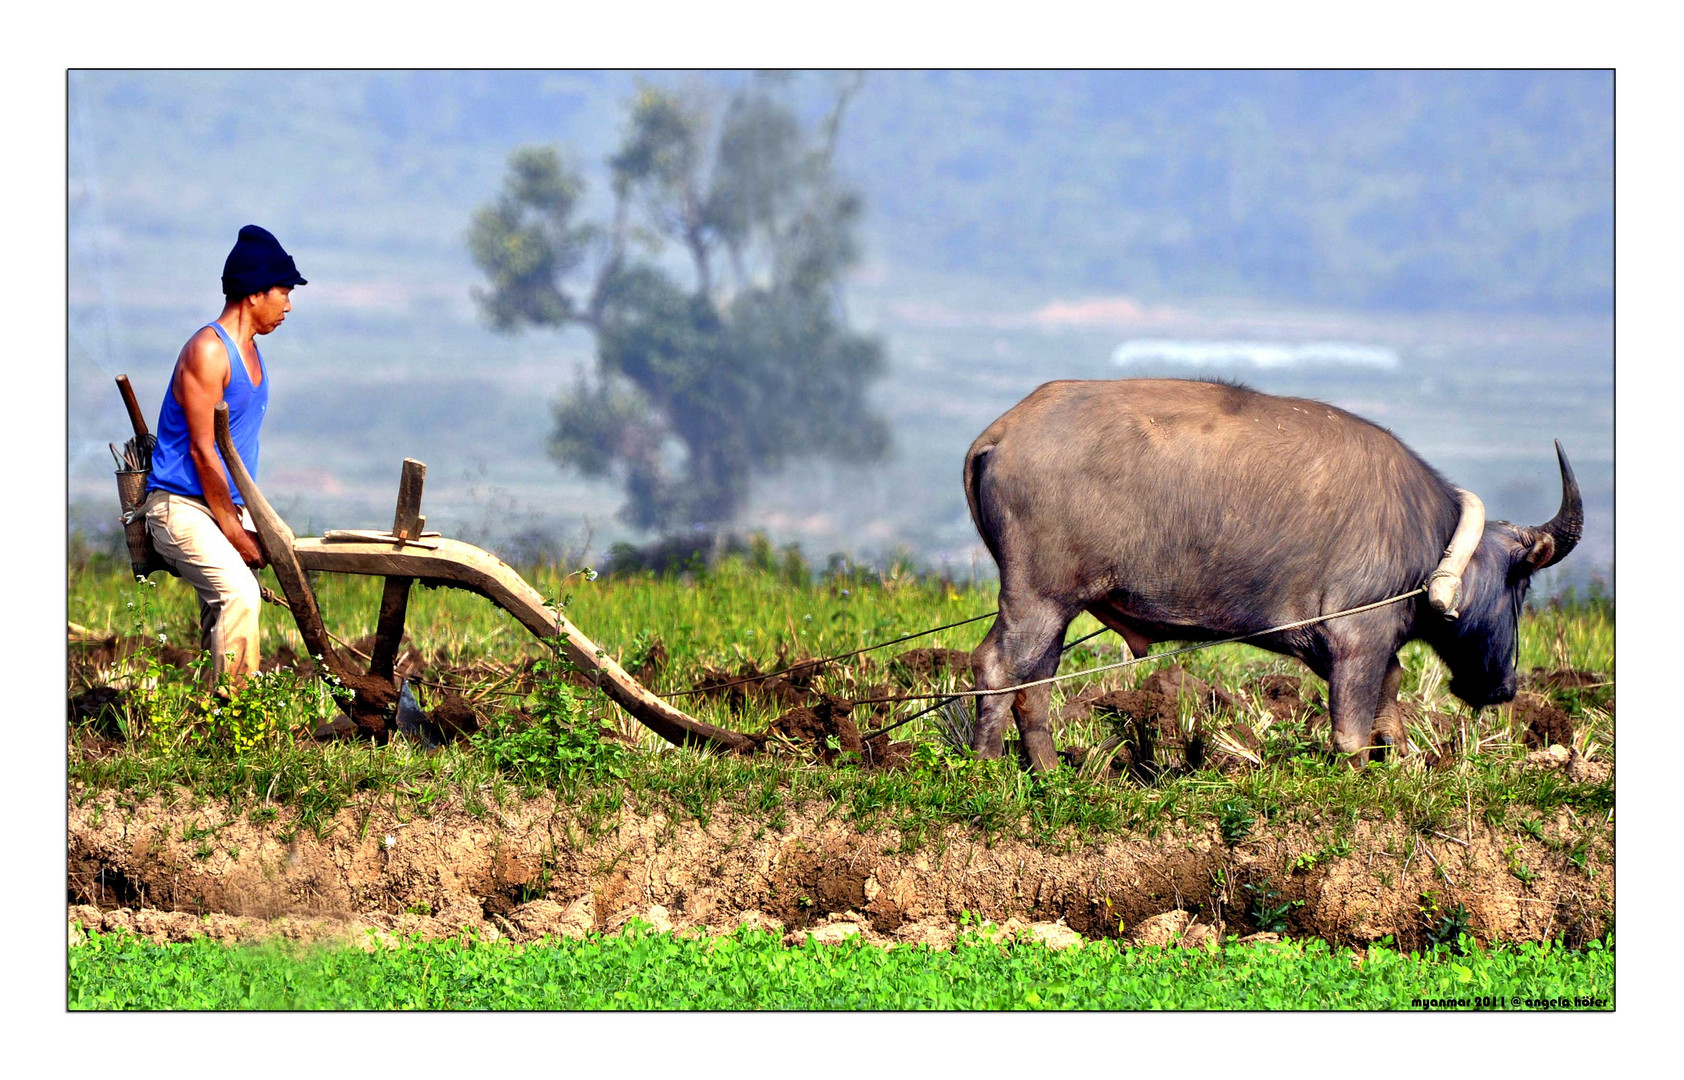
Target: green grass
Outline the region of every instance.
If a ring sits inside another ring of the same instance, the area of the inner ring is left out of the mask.
[[[1260,768],[1239,772],[1170,770],[1151,784],[1095,778],[1064,768],[1044,778],[1030,777],[1011,759],[981,762],[944,745],[935,713],[896,731],[915,745],[911,768],[889,772],[819,766],[798,756],[722,757],[669,748],[594,692],[508,696],[505,673],[548,652],[511,619],[478,597],[452,590],[417,590],[410,608],[410,634],[438,680],[463,679],[452,668],[484,666],[467,690],[492,716],[493,729],[476,744],[425,752],[408,743],[319,745],[284,735],[327,715],[333,703],[317,689],[301,688],[279,709],[281,734],[246,747],[215,738],[164,748],[140,740],[101,754],[86,750],[87,731],[71,730],[70,778],[81,799],[111,791],[124,806],[157,794],[168,801],[226,799],[236,812],[291,806],[301,827],[324,829],[339,810],[379,802],[421,817],[447,806],[475,813],[547,790],[609,823],[624,805],[704,821],[720,807],[740,808],[775,825],[788,807],[816,804],[865,831],[893,825],[909,849],[949,824],[1063,845],[1118,831],[1155,834],[1170,824],[1216,822],[1226,831],[1239,830],[1239,806],[1259,820],[1333,822],[1399,817],[1419,830],[1448,831],[1471,814],[1501,828],[1569,807],[1585,854],[1611,844],[1613,783],[1570,783],[1558,774],[1524,769],[1520,727],[1507,707],[1473,713],[1447,693],[1444,665],[1420,644],[1405,648],[1403,699],[1418,709],[1450,715],[1461,730],[1438,768],[1426,769],[1420,754],[1355,771],[1328,760],[1326,720],[1307,712],[1286,722],[1243,715],[1262,743]],[[991,610],[995,593],[891,570],[792,584],[788,575],[737,559],[695,578],[640,576],[598,579],[538,570],[531,579],[610,652],[642,650],[657,636],[671,656],[656,688],[687,688],[709,667],[734,669],[747,659],[770,671],[779,658],[832,654]],[[70,618],[92,628],[193,641],[197,615],[190,589],[165,578],[157,588],[139,587],[120,571],[95,564],[73,571],[69,582]],[[1522,620],[1520,668],[1567,666],[1613,672],[1613,612],[1605,599],[1589,601],[1531,611]],[[1178,658],[1194,675],[1237,688],[1271,672],[1302,675],[1317,694],[1322,686],[1296,662],[1233,644]],[[381,583],[373,579],[324,574],[316,588],[331,629],[348,640],[371,630]],[[1574,718],[1581,750],[1612,764],[1615,748],[1609,685],[1554,694]],[[723,702],[685,697],[679,703],[705,720],[741,730],[763,730],[779,709],[755,704],[734,717]],[[856,660],[825,675],[818,685],[844,696],[892,679],[885,668],[863,669]],[[1055,689],[1054,707],[1087,685],[1128,686],[1163,662],[1151,661],[1125,673],[1075,679]],[[987,629],[984,621],[895,647],[878,659],[922,644],[969,650]],[[1098,716],[1057,730],[1060,746],[1096,746],[1116,729]],[[1115,659],[1113,640],[1103,636],[1069,652],[1063,671]],[[264,649],[299,645],[285,613],[270,608],[264,614]],[[641,753],[607,755],[593,733],[604,723],[637,740]],[[553,717],[548,734],[522,731],[515,706]],[[1072,639],[1098,627],[1086,615],[1069,630]],[[932,689],[953,689],[966,677],[943,676]],[[187,677],[166,667],[161,681]]]
[[[155,945],[129,935],[96,935],[70,950],[68,1005],[72,1010],[385,1009],[467,1010],[484,1009],[861,1010],[1409,1009],[1426,1000],[1458,999],[1460,1008],[1528,1009],[1527,1000],[1568,999],[1567,1008],[1614,1008],[1613,943],[1593,942],[1583,953],[1529,944],[1456,954],[1450,947],[1403,955],[1378,945],[1363,956],[1313,940],[1204,949],[1126,949],[1106,940],[1056,952],[1031,942],[1004,943],[971,933],[947,953],[916,945],[885,949],[858,942],[786,948],[776,935],[746,928],[729,937],[699,940],[654,933],[635,925],[622,935],[553,940],[522,946],[461,940],[407,941],[392,949],[296,948],[281,944],[229,947],[201,938],[182,945]],[[1592,997],[1598,1005],[1571,1004]]]

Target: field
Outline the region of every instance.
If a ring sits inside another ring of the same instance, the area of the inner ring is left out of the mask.
[[[990,612],[993,592],[890,568],[810,574],[797,553],[758,546],[743,557],[681,576],[588,576],[538,568],[528,577],[632,672],[704,720],[765,737],[755,756],[698,755],[656,741],[499,611],[470,594],[416,590],[401,665],[431,721],[416,737],[377,746],[315,734],[337,711],[281,611],[264,612],[266,676],[216,714],[203,709],[192,678],[197,617],[189,589],[172,580],[144,587],[98,557],[72,560],[69,617],[86,631],[70,648],[68,901],[72,920],[97,937],[73,948],[72,999],[109,949],[171,949],[159,963],[183,963],[217,941],[262,950],[278,937],[356,952],[386,942],[396,956],[469,938],[518,967],[534,942],[609,949],[629,924],[658,942],[739,940],[744,964],[766,963],[768,939],[797,957],[827,941],[964,955],[974,924],[1006,936],[1032,988],[1123,976],[1037,974],[1029,957],[1084,940],[1082,965],[1141,964],[1152,948],[1180,943],[1238,959],[1282,936],[1308,971],[1317,938],[1353,970],[1381,957],[1428,964],[1509,963],[1519,945],[1553,943],[1581,996],[1612,998],[1611,966],[1580,950],[1612,939],[1614,846],[1613,610],[1603,596],[1573,597],[1529,611],[1522,622],[1523,693],[1512,705],[1472,713],[1445,691],[1446,670],[1427,649],[1404,652],[1409,749],[1359,771],[1328,758],[1323,685],[1291,661],[1232,645],[1061,683],[1054,697],[1056,739],[1069,767],[1034,779],[1014,760],[978,761],[956,748],[969,708],[939,708],[880,737],[871,733],[926,704],[845,707],[860,698],[950,690],[968,684],[963,657],[988,627],[983,620],[802,673],[708,691],[707,687]],[[380,584],[368,579],[323,578],[316,585],[330,629],[354,646],[372,632]],[[1024,1007],[1025,999],[870,995],[868,988],[754,1004]],[[1304,1005],[1408,1006],[1396,993],[1329,986]],[[1105,634],[1071,648],[1062,671],[1118,659]],[[1169,1005],[1249,1000],[1221,977]],[[623,1007],[688,1007],[657,996],[618,999]],[[1535,972],[1501,984],[1547,997]],[[409,997],[387,1003],[449,1008],[458,1001]],[[1073,641],[1099,628],[1084,618],[1070,629]],[[1417,981],[1462,977],[1447,965]]]
[[[1314,940],[1202,949],[1121,948],[1111,941],[1058,951],[973,930],[949,951],[916,946],[885,950],[861,943],[785,945],[776,934],[745,928],[723,937],[693,939],[654,933],[640,922],[615,935],[521,945],[452,940],[413,943],[397,949],[296,948],[277,942],[232,951],[205,938],[164,946],[123,935],[94,937],[71,952],[71,1009],[999,1009],[1022,1010],[1302,1008],[1307,999],[1331,1009],[1604,1009],[1613,1007],[1613,951],[1596,941],[1581,954],[1546,945],[1404,956],[1378,945],[1359,955]]]

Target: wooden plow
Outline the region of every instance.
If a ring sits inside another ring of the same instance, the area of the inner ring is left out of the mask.
[[[319,664],[354,693],[346,711],[360,732],[383,742],[391,733],[400,690],[393,676],[412,586],[449,587],[475,592],[501,607],[541,640],[558,639],[563,653],[625,711],[670,743],[742,751],[755,749],[757,739],[692,718],[645,688],[506,564],[485,550],[423,530],[425,518],[419,513],[426,465],[410,458],[404,460],[393,524],[390,532],[330,530],[321,538],[297,538],[264,497],[231,441],[226,403],[216,405],[214,438],[255,526],[263,553],[277,578],[305,646]],[[307,574],[311,571],[381,576],[385,583],[368,671],[357,671],[328,636]]]

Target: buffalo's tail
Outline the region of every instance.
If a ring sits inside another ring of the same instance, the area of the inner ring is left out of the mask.
[[[999,552],[996,539],[996,530],[992,528],[991,516],[984,504],[982,487],[987,459],[995,444],[980,437],[971,447],[967,454],[964,465],[964,487],[970,514],[980,536],[992,556],[999,562]]]

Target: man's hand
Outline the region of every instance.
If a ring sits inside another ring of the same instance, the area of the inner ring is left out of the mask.
[[[249,530],[241,529],[229,538],[244,563],[255,571],[260,570],[267,565],[257,534]]]

